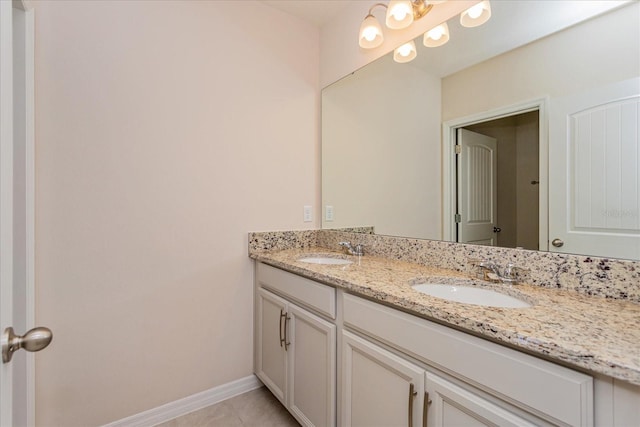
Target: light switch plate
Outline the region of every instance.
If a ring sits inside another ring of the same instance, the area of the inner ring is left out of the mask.
[[[305,205],[303,209],[303,221],[306,222],[311,222],[312,220],[312,206],[308,205]]]
[[[334,213],[333,206],[331,205],[327,205],[325,208],[325,221],[333,221],[334,219]]]

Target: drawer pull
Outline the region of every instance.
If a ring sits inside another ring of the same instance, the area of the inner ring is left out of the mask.
[[[289,317],[287,313],[285,313],[284,326],[284,335],[283,339],[285,351],[288,351],[288,347],[291,343],[287,341],[288,334],[289,336],[288,329],[289,322],[291,318],[292,317]]]
[[[415,392],[415,387],[413,383],[410,383],[409,388],[408,409],[408,426],[411,427],[413,426],[413,403],[414,399],[417,394],[416,390]]]
[[[281,308],[280,312],[279,327],[279,333],[280,347],[282,347],[285,342],[285,338],[283,338],[283,319],[285,319],[285,323],[286,321],[286,314]],[[285,329],[286,327],[286,323],[285,324]],[[286,330],[285,333],[286,335]]]
[[[429,406],[430,406],[432,402],[429,397],[429,393],[425,392],[424,400],[423,405],[423,427],[428,427],[428,418]]]

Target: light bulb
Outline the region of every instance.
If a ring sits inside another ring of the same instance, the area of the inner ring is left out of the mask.
[[[408,8],[405,3],[400,3],[390,12],[396,20],[400,21],[404,19],[410,12]]]
[[[375,27],[369,26],[363,30],[363,36],[366,40],[370,42],[374,40],[378,33]]]
[[[467,13],[471,19],[476,19],[481,16],[481,15],[483,11],[483,3],[479,3],[474,6],[469,9],[468,9]]]
[[[372,15],[368,15],[363,22],[360,29],[359,36],[359,43],[360,47],[367,49],[375,48],[380,46],[383,42],[383,36],[382,29],[379,23],[376,18]]]
[[[440,39],[444,34],[444,28],[440,25],[429,31],[428,32],[428,37],[432,39],[433,40],[440,40]]]
[[[423,42],[424,46],[431,48],[441,46],[445,44],[449,41],[449,30],[446,21],[425,33],[423,38]]]
[[[475,27],[481,25],[487,21],[488,21],[491,16],[491,9],[489,0],[483,0],[465,11],[460,15],[460,22],[462,26],[467,27]]]
[[[412,60],[417,56],[416,47],[414,41],[410,41],[395,49],[393,58],[396,62],[400,63],[404,63],[408,62]]]
[[[412,24],[414,17],[412,3],[408,0],[391,0],[388,4],[385,23],[388,28],[393,29],[401,29],[406,28]]]
[[[410,45],[408,44],[406,44],[399,47],[398,50],[399,55],[403,57],[408,57],[411,53],[412,50]]]

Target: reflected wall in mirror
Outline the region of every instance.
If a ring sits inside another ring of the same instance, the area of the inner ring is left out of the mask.
[[[638,95],[640,70],[640,5],[636,2],[615,5],[612,9],[564,29],[554,28],[549,35],[537,34],[535,40],[496,55],[494,48],[511,35],[508,29],[491,27],[492,21],[509,22],[518,28],[517,34],[527,33],[526,24],[544,22],[517,11],[536,2],[502,1],[494,5],[492,19],[483,26],[497,41],[483,40],[488,56],[482,57],[475,48],[471,59],[454,57],[460,52],[468,52],[469,48],[454,46],[453,52],[433,54],[425,47],[418,52],[418,58],[438,57],[438,63],[427,66],[417,62],[397,64],[387,55],[324,89],[322,96],[322,182],[323,228],[334,228],[373,225],[376,233],[406,237],[457,240],[456,232],[448,228],[456,212],[456,162],[449,136],[441,132],[472,124],[476,131],[484,126],[477,117],[486,117],[488,112],[505,112],[507,107],[542,99],[538,127],[540,147],[533,154],[531,145],[521,145],[522,152],[540,156],[537,176],[523,163],[511,165],[529,187],[498,179],[516,198],[501,197],[497,211],[497,228],[509,229],[509,236],[495,238],[497,245],[534,248],[530,242],[531,228],[506,217],[505,210],[529,214],[536,209],[528,202],[518,201],[518,196],[538,184],[541,209],[538,221],[542,226],[538,243],[543,250],[554,237],[547,232],[558,215],[569,218],[564,247],[549,246],[551,250],[640,260],[640,186],[638,134],[638,102],[629,102],[620,111],[627,122],[635,110],[635,121],[626,123],[627,128],[636,127],[635,139],[625,138],[616,149],[599,151],[610,159],[609,165],[599,165],[596,154],[589,167],[602,169],[600,175],[624,169],[624,180],[609,179],[607,185],[597,183],[598,171],[585,175],[587,168],[576,168],[571,157],[563,164],[552,163],[551,176],[547,169],[548,153],[568,144],[554,134],[552,117],[565,100],[627,81]],[[565,194],[567,210],[563,213],[549,212],[547,206],[555,191],[553,173],[578,178],[562,185],[575,190],[587,178],[594,183],[583,195]],[[572,243],[573,232],[585,234],[619,234],[625,236],[626,251],[618,251],[613,244],[603,245],[605,253]],[[590,4],[611,2],[558,2],[546,3],[561,5],[568,10]],[[599,197],[610,201],[607,210],[600,205],[586,206],[586,200]],[[589,208],[592,216],[608,216],[608,222],[581,219]],[[332,207],[333,219],[326,221],[326,206]],[[519,244],[518,236],[528,233],[527,244]],[[615,153],[625,162],[618,165],[611,160]],[[451,38],[455,37],[455,26],[450,24]],[[471,34],[464,40],[479,38]]]
[[[334,206],[334,221],[322,222],[325,229],[359,225],[375,225],[375,233],[434,239],[441,238],[440,171],[440,80],[415,67],[399,67],[390,56],[386,56],[322,91],[322,188],[323,206]]]

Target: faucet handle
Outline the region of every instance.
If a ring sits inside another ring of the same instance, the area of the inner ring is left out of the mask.
[[[475,278],[488,281],[496,281],[499,277],[497,265],[494,262],[475,258],[471,258],[467,261],[474,267],[475,273]]]
[[[506,277],[510,276],[514,274],[516,269],[519,269],[512,263],[508,263],[505,269],[504,274]]]
[[[496,264],[492,261],[485,260],[474,258],[469,258],[468,260],[469,264],[470,264],[475,267],[490,268],[495,268]]]
[[[351,242],[346,241],[344,242],[339,242],[339,245],[345,248],[345,250],[348,254],[353,255],[361,256],[364,255],[364,245],[360,244],[356,244],[355,247],[351,244]]]
[[[480,263],[482,262],[482,260],[478,258],[467,258],[467,262],[471,265],[475,267],[476,266]]]
[[[509,263],[505,269],[504,274],[503,280],[507,282],[517,284],[528,278],[531,269],[527,269],[514,265],[513,263]]]
[[[353,248],[354,255],[356,255],[360,256],[364,255],[364,249],[365,245],[361,244],[356,244],[354,250]]]

